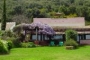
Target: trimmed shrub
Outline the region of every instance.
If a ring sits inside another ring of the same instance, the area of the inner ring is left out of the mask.
[[[7,42],[5,41],[0,40],[0,54],[5,54],[9,53]]]
[[[78,46],[78,44],[75,40],[71,39],[69,40],[68,40],[63,44],[66,46],[74,46],[74,48],[77,48]]]
[[[21,46],[25,48],[27,48],[36,47],[34,43],[32,42],[26,42],[28,43],[23,42],[22,44],[21,42]]]
[[[77,32],[73,30],[66,30],[65,34],[66,36],[66,40],[71,40],[69,39],[77,40]]]

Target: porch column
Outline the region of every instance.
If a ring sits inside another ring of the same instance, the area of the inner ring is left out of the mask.
[[[78,35],[79,39],[79,44],[80,42],[80,35]]]
[[[42,41],[42,37],[43,39],[42,33],[40,34],[41,36],[40,40]]]
[[[30,35],[30,40],[32,40],[32,32]]]
[[[38,33],[37,32],[38,32],[36,27],[36,39],[37,41],[38,39]]]
[[[25,40],[23,41],[26,41],[26,29],[25,32],[25,39],[24,37]]]
[[[43,40],[45,40],[45,35],[43,33]]]
[[[25,38],[26,36],[26,29],[25,31]]]

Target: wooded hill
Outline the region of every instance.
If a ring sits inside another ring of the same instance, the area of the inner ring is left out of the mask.
[[[44,18],[51,17],[51,18],[55,17],[53,18],[60,18],[54,15],[58,12],[63,14],[61,15],[63,16],[59,16],[62,17],[66,18],[71,17],[85,17],[86,22],[89,21],[90,21],[90,0],[82,0],[84,1],[80,0],[8,0],[6,1],[7,5],[6,3],[7,7],[6,5],[7,9],[7,21],[16,21],[17,23],[18,24],[24,22],[29,23],[27,22],[31,22],[32,18],[36,18],[34,17],[39,18],[41,18],[39,17]],[[2,17],[2,10],[3,12],[2,8],[3,4],[3,0],[0,0],[0,21]]]

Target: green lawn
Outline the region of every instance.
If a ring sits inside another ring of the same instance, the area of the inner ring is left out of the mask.
[[[0,55],[0,60],[90,60],[90,46],[86,46],[82,47],[78,48],[80,49],[72,50],[66,50],[65,47],[43,47],[29,48],[16,48],[12,49],[10,54],[8,55]]]

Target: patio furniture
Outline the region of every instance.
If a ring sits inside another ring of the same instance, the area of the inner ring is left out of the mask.
[[[59,46],[63,46],[63,41],[59,41]]]
[[[55,42],[53,41],[51,41],[50,44],[50,46],[55,46]]]

